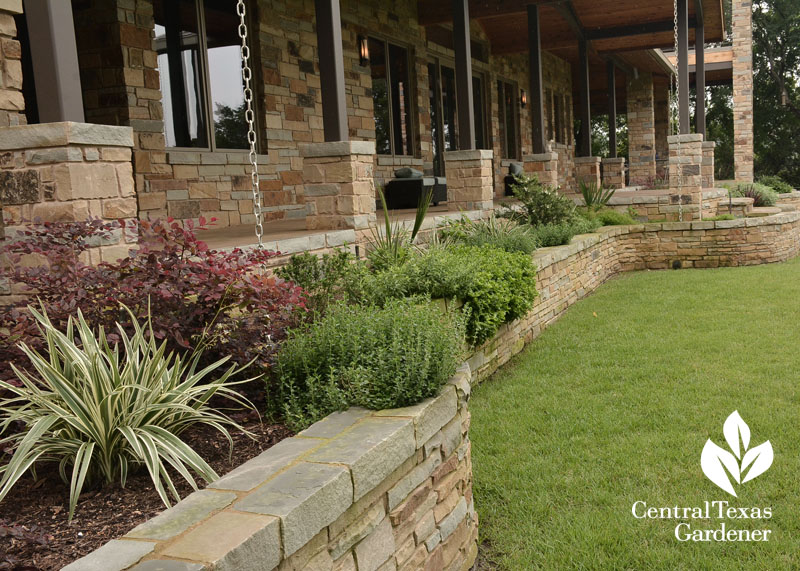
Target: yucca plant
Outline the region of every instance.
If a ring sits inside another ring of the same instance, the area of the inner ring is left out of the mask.
[[[615,193],[615,189],[601,185],[599,186],[594,182],[579,181],[579,188],[584,200],[586,207],[590,210],[598,210],[606,206]]]
[[[384,215],[384,231],[380,232],[377,228],[372,228],[372,235],[368,248],[368,259],[372,268],[376,270],[383,270],[392,266],[402,264],[408,257],[415,239],[420,231],[431,202],[433,194],[433,189],[423,192],[417,206],[413,228],[410,232],[399,219],[392,220],[390,216],[389,211],[383,190],[379,188],[378,192]]]
[[[117,328],[120,342],[111,347],[102,326],[95,334],[79,311],[76,319],[70,318],[64,332],[58,331],[45,312],[30,308],[45,341],[46,352],[41,354],[23,344],[21,348],[33,366],[30,372],[13,367],[21,383],[19,387],[0,381],[0,387],[13,396],[0,401],[0,435],[11,427],[22,425],[22,430],[5,437],[0,442],[14,450],[10,461],[0,468],[0,502],[22,476],[44,462],[58,462],[60,476],[69,486],[69,520],[73,517],[77,501],[85,485],[119,481],[124,488],[129,473],[142,466],[146,468],[161,499],[169,508],[171,495],[177,502],[180,498],[168,470],[169,466],[197,490],[193,472],[209,482],[219,478],[215,472],[180,436],[187,429],[204,424],[216,429],[233,445],[229,429],[246,432],[241,426],[207,404],[216,394],[244,406],[253,406],[231,389],[229,379],[237,371],[235,365],[221,371],[227,357],[198,371],[199,351],[188,357],[166,354],[166,342],[156,343],[150,321],[142,325],[124,305],[135,331],[129,336],[122,327]]]

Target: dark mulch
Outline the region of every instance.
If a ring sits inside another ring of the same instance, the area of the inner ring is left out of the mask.
[[[165,509],[146,472],[129,477],[126,489],[115,486],[89,491],[81,495],[72,524],[67,524],[68,488],[60,479],[57,469],[48,468],[39,471],[40,481],[34,482],[31,477],[20,481],[9,495],[0,505],[0,569],[19,571],[42,571],[57,570],[72,561],[87,554],[110,540],[125,534],[134,527]],[[227,472],[292,434],[284,425],[261,424],[253,420],[241,423],[258,437],[254,441],[239,433],[233,434],[234,442],[233,457],[229,460],[227,440],[213,430],[200,429],[184,433],[183,438],[221,475]],[[173,478],[182,497],[191,492],[191,487],[181,479]]]

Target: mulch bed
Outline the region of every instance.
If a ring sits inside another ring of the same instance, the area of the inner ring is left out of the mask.
[[[68,499],[68,486],[63,483],[58,474],[57,465],[39,471],[39,482],[27,477],[20,481],[0,505],[0,570],[43,571],[56,570],[98,548],[108,541],[124,534],[137,525],[163,511],[165,507],[154,489],[146,470],[128,478],[126,488],[122,489],[118,485],[86,492],[80,497],[72,523],[67,525]],[[262,424],[252,419],[248,422],[236,419],[258,437],[254,441],[240,433],[231,434],[234,440],[233,456],[229,460],[227,440],[213,430],[204,428],[185,432],[183,437],[221,476],[292,434],[288,428],[279,424]],[[190,485],[178,477],[173,478],[177,488],[183,497],[192,491]]]

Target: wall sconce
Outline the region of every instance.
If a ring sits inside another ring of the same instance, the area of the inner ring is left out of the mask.
[[[358,36],[359,55],[360,61],[360,66],[367,66],[369,63],[369,53],[368,38],[364,36]]]
[[[521,108],[525,108],[527,104],[527,96],[525,90],[521,90],[520,103]]]

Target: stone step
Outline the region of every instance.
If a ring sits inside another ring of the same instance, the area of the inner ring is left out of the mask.
[[[761,217],[768,216],[776,214],[780,214],[782,211],[779,207],[754,207],[749,213],[748,211],[748,216],[753,217]]]

